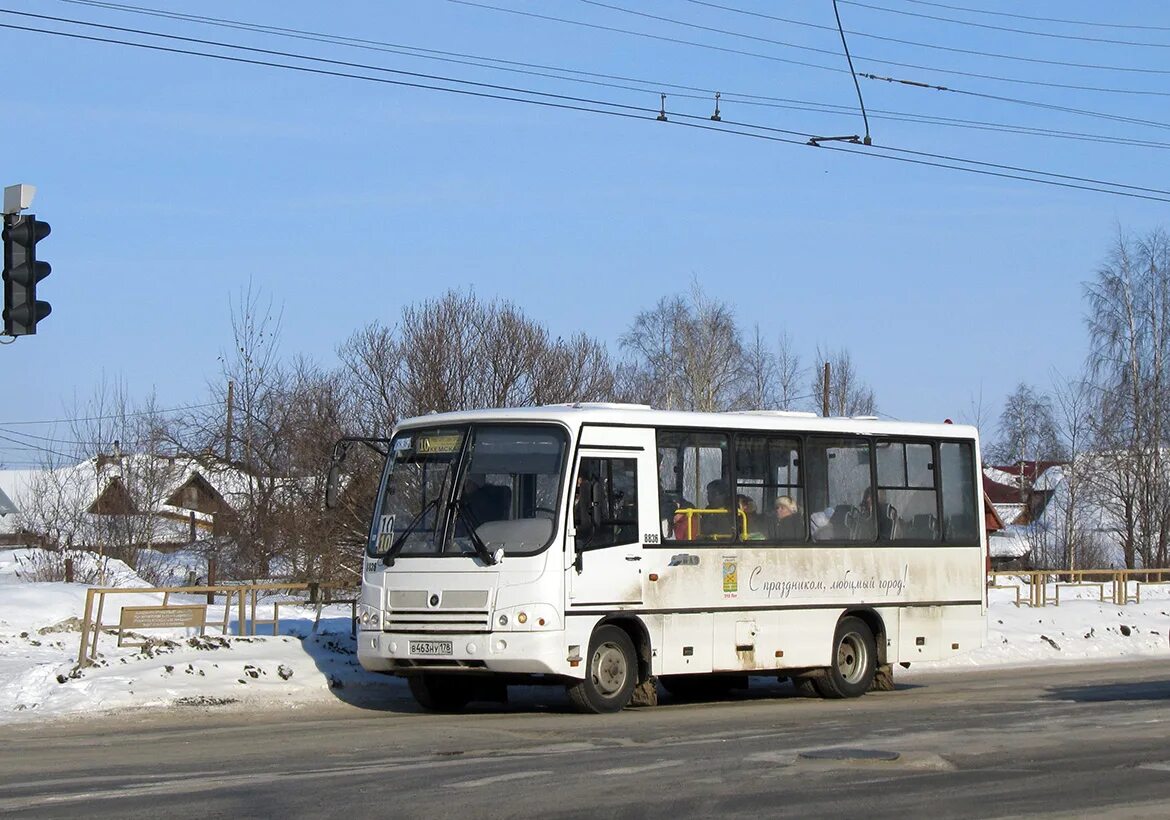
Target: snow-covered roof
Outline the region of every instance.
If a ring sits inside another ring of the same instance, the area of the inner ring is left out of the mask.
[[[984,475],[994,483],[1018,489],[1020,482],[1020,477],[1019,473],[1012,473],[997,467],[984,466],[983,471]]]
[[[1001,520],[1005,525],[1009,525],[1013,524],[1026,508],[1026,505],[1021,503],[992,503]]]
[[[2,488],[0,488],[0,516],[5,516],[18,511],[18,509],[8,496],[4,492]]]
[[[161,517],[161,540],[188,541],[191,514],[199,524],[209,525],[214,514],[205,509],[196,509],[182,491],[189,486],[195,488],[199,498],[212,497],[215,506],[239,507],[241,496],[247,492],[248,480],[239,470],[214,463],[204,463],[197,459],[169,457],[146,454],[128,454],[116,457],[100,456],[75,464],[49,469],[0,470],[0,492],[13,502],[17,515],[0,517],[0,533],[12,533],[29,524],[19,519],[33,517],[36,511],[47,507],[76,514],[102,514],[105,507],[132,504],[133,513]]]
[[[1031,546],[1025,534],[1015,527],[1009,527],[1002,531],[989,535],[988,540],[988,547],[991,557],[996,558],[1014,559],[1028,554],[1031,550]]]

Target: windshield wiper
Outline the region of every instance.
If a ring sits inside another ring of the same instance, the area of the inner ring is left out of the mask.
[[[395,557],[405,545],[407,537],[412,533],[430,510],[438,504],[440,498],[436,496],[423,507],[421,511],[414,516],[403,531],[394,541],[382,559],[382,563],[387,566],[393,566]]]
[[[497,558],[489,549],[480,536],[476,533],[477,525],[473,519],[473,515],[466,507],[461,498],[454,502],[456,514],[462,521],[467,530],[468,537],[476,553],[485,564],[492,565],[499,563]]]

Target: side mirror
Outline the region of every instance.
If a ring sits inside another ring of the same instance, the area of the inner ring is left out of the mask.
[[[330,510],[336,508],[338,499],[338,489],[340,473],[340,463],[334,461],[330,466],[327,477],[325,492],[325,507]]]

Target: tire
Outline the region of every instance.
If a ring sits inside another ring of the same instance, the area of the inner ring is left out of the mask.
[[[575,708],[580,712],[597,714],[618,712],[630,702],[638,677],[638,662],[633,643],[625,631],[613,625],[604,625],[597,628],[591,636],[584,679],[571,683],[567,688],[568,695]]]
[[[472,681],[457,676],[430,674],[412,676],[408,678],[409,689],[418,704],[426,710],[438,712],[457,712],[462,710],[472,698]]]
[[[830,665],[824,676],[814,679],[813,683],[818,693],[823,697],[829,699],[856,698],[871,688],[876,670],[876,644],[871,630],[861,619],[851,616],[840,619],[835,632]]]

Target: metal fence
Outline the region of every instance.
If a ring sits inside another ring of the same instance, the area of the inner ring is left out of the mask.
[[[1066,570],[998,571],[989,573],[988,589],[1013,589],[1016,594],[1014,604],[1041,607],[1049,605],[1060,606],[1061,589],[1085,588],[1096,589],[1100,601],[1120,605],[1140,603],[1143,585],[1170,584],[1170,569],[1086,569],[1082,570]]]

